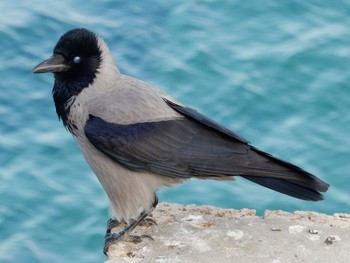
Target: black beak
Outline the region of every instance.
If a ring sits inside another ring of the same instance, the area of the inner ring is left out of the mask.
[[[58,54],[54,54],[53,56],[37,65],[37,66],[32,69],[33,73],[37,73],[58,72],[67,71],[70,67],[66,62],[65,58],[62,55]]]

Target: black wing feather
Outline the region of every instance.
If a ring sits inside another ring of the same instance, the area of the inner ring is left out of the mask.
[[[114,160],[124,165],[130,169],[140,171],[148,171],[167,176],[183,178],[189,178],[195,176],[201,176],[216,177],[237,175],[241,173],[240,167],[246,166],[248,162],[247,157],[249,146],[238,141],[227,141],[223,139],[221,134],[201,128],[201,125],[187,119],[171,120],[155,122],[149,122],[125,125],[109,123],[98,117],[90,116],[85,128],[85,133],[90,142],[98,149]]]

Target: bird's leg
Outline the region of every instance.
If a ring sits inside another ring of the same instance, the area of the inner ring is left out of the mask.
[[[139,217],[138,219],[134,220],[133,220],[124,228],[119,231],[111,234],[109,229],[109,234],[107,228],[105,239],[105,243],[103,251],[106,256],[110,245],[114,243],[124,237],[124,235],[128,233],[134,229],[147,215],[144,211]]]
[[[111,234],[111,230],[121,224],[118,220],[110,219],[107,223],[107,227],[105,239],[105,243],[103,251],[106,256],[110,245],[116,242],[121,239],[128,233],[134,229],[139,223],[145,219],[148,214],[149,213],[143,212],[142,212],[140,216],[136,220],[132,220],[126,227],[117,232]],[[153,240],[152,237],[145,235],[141,235],[143,236],[129,236],[130,238],[126,241],[137,242],[141,242],[143,237],[144,238],[148,238]],[[156,195],[153,204],[153,209],[157,206],[158,202],[158,199]],[[149,220],[152,221],[156,224],[156,222],[152,219]]]
[[[139,225],[141,226],[148,227],[152,225],[157,225],[156,221],[152,218],[151,217],[147,217],[145,218],[141,221]],[[151,213],[156,207],[158,203],[158,198],[156,194],[155,193],[154,198],[155,196],[154,201],[152,205],[153,209],[149,212]]]
[[[154,201],[152,205],[153,205],[153,209],[155,209],[158,204],[158,198],[156,194],[154,194]]]

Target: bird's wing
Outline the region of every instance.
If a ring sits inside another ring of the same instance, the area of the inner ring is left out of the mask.
[[[130,169],[140,171],[147,171],[166,176],[182,178],[197,177],[217,177],[238,175],[242,172],[239,168],[247,166],[248,161],[247,159],[248,145],[240,140],[218,132],[213,128],[209,128],[189,118],[123,125],[107,122],[100,118],[91,115],[85,126],[85,133],[90,142],[99,150],[114,160],[120,163]]]
[[[226,177],[240,175],[254,182],[274,190],[299,198],[307,200],[321,200],[323,196],[317,192],[328,190],[328,185],[309,173],[294,165],[276,158],[250,145],[247,141],[220,125],[190,108],[181,106],[169,101],[165,100],[169,107],[183,115],[186,118],[130,124],[125,125],[107,122],[99,117],[90,115],[84,130],[89,141],[99,150],[111,158],[129,169],[137,171],[146,171],[169,177],[182,178],[198,177],[203,178],[230,179]]]

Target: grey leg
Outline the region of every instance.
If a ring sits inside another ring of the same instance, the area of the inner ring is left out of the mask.
[[[130,221],[132,222],[124,228],[117,232],[111,234],[111,230],[116,227],[120,225],[121,223],[116,220],[112,219],[110,219],[107,223],[107,227],[105,239],[105,243],[104,247],[103,252],[106,256],[110,245],[116,242],[121,239],[128,233],[134,229],[139,223],[145,219],[148,214],[149,213],[142,212],[138,219]],[[144,238],[148,238],[153,240],[150,236],[144,235],[140,237],[130,236],[131,243],[132,242],[141,242],[143,237]],[[154,196],[153,209],[157,206],[158,202],[158,197],[157,199],[156,193]],[[156,225],[157,225],[155,221],[152,219],[148,220],[152,222]]]
[[[103,251],[106,256],[110,245],[121,239],[126,234],[133,230],[147,215],[144,211],[139,217],[137,220],[132,220],[131,223],[124,228],[119,231],[114,233],[110,233],[111,228],[108,233],[108,226],[107,229],[105,239],[105,243]]]

